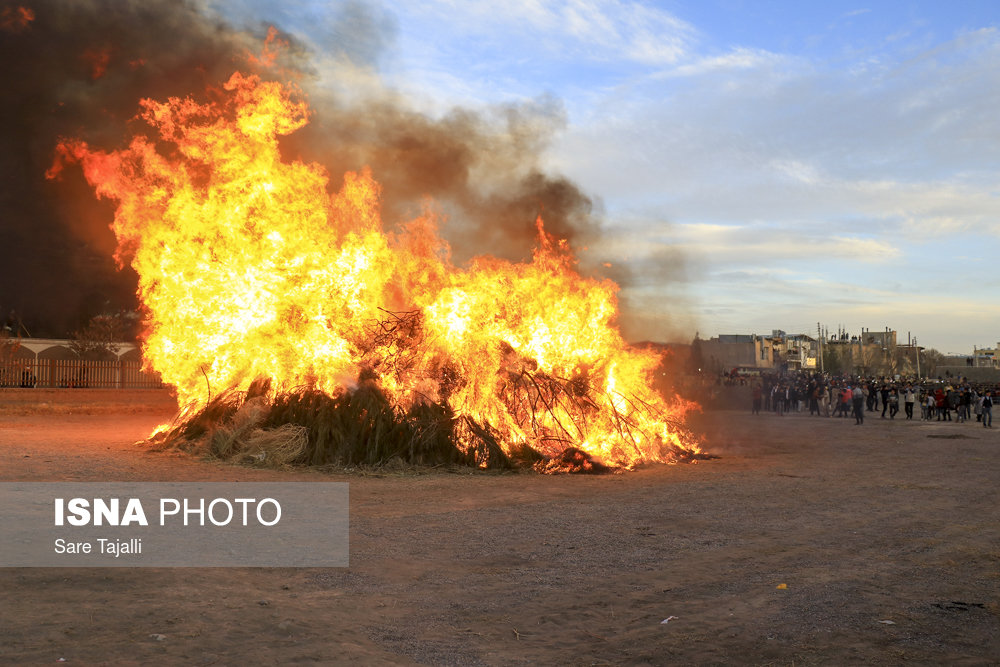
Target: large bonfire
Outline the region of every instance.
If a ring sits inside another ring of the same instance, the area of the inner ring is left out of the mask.
[[[381,463],[396,457],[415,462],[457,461],[486,467],[516,464],[629,467],[646,462],[670,462],[694,457],[699,450],[682,421],[691,404],[677,397],[667,401],[650,386],[658,355],[627,347],[616,327],[616,285],[579,276],[567,244],[548,235],[538,219],[538,241],[531,263],[513,263],[483,255],[464,268],[453,266],[432,212],[386,231],[380,218],[379,187],[367,169],[345,175],[342,189],[331,196],[328,175],[320,165],[283,160],[277,142],[306,123],[310,111],[293,88],[237,72],[208,102],[191,99],[142,100],[140,116],[153,131],[135,136],[126,149],[105,153],[76,140],[62,142],[54,170],[78,162],[98,195],[118,203],[112,227],[118,239],[117,260],[135,267],[145,314],[144,359],[175,390],[182,409],[166,438],[209,443],[216,454],[268,458],[283,445],[290,451],[283,459],[304,463]]]

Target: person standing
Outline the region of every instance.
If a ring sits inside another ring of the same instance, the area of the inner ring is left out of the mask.
[[[992,408],[993,404],[992,399],[992,392],[987,389],[984,393],[982,405],[982,421],[985,428],[992,428]]]
[[[946,401],[948,410],[949,422],[951,419],[951,412],[955,411],[957,416],[959,408],[959,395],[955,388],[949,385],[946,391]]]
[[[839,398],[839,409],[840,417],[847,419],[853,397],[852,389],[849,383],[845,382]]]
[[[899,396],[897,388],[895,386],[891,387],[888,395],[889,411],[889,418],[893,420],[899,409]]]
[[[946,395],[942,388],[939,387],[934,390],[935,403],[937,414],[937,421],[942,421],[945,415]],[[950,421],[950,412],[948,415]]]
[[[815,378],[809,382],[807,393],[809,402],[809,413],[811,417],[813,414],[820,415],[820,402],[819,398],[820,394],[820,388],[817,380]]]
[[[865,400],[864,391],[862,388],[861,383],[856,383],[853,388],[852,394],[853,408],[857,426],[863,424],[864,418]]]
[[[907,420],[912,420],[913,416],[914,403],[916,398],[916,394],[912,385],[907,384],[905,388],[904,397],[904,405],[905,415]]]

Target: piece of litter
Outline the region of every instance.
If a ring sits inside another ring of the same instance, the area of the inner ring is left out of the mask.
[[[661,620],[661,624],[665,624],[669,623],[669,621],[678,619],[678,617],[674,616],[670,616],[662,621]]]
[[[151,633],[150,638],[156,641],[162,641],[166,640],[166,636],[162,634],[152,634]]]
[[[881,620],[877,622],[881,624],[891,625],[895,625],[895,622],[891,620]]]
[[[782,590],[784,590],[788,588],[788,587],[786,583],[782,583],[778,585],[777,584],[776,588]]]

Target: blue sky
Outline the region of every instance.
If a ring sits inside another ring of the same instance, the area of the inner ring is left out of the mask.
[[[272,22],[314,46],[318,69],[340,93],[374,84],[397,91],[430,116],[457,106],[474,109],[500,104],[558,103],[564,114],[544,154],[547,168],[570,178],[602,205],[603,242],[586,250],[595,260],[627,264],[642,277],[622,292],[624,331],[630,339],[689,340],[697,330],[704,339],[721,333],[816,332],[817,321],[832,330],[891,327],[945,353],[964,353],[1000,342],[1000,284],[995,266],[1000,243],[1000,2],[773,2],[736,0],[648,2],[614,0],[463,2],[446,0],[363,5],[362,15],[378,38],[351,40],[342,17],[358,2],[217,2],[229,17]],[[350,48],[355,61],[368,60],[378,77],[345,77],[342,48]]]

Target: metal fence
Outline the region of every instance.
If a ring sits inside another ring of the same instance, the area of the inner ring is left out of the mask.
[[[43,388],[156,389],[164,387],[158,373],[143,371],[139,362],[131,361],[97,361],[44,359],[40,360],[16,359],[4,363],[0,362],[0,387]]]

